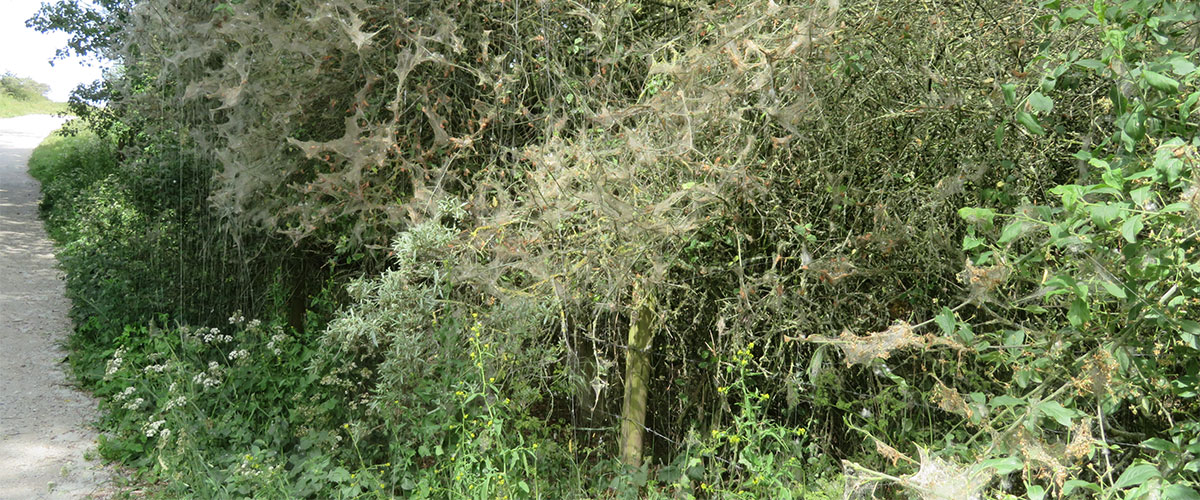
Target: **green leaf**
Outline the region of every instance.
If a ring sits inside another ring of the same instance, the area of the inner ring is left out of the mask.
[[[1146,135],[1145,120],[1145,116],[1140,110],[1129,114],[1122,119],[1118,119],[1119,125],[1123,133],[1128,136],[1128,140],[1135,144],[1143,139]]]
[[[1123,299],[1127,298],[1125,290],[1118,284],[1106,279],[1101,279],[1100,283],[1105,290],[1111,295],[1119,299]]]
[[[1081,59],[1073,63],[1082,67],[1093,70],[1100,70],[1106,68],[1106,65],[1102,62],[1098,60],[1092,59]]]
[[[1160,212],[1167,213],[1172,213],[1185,212],[1190,210],[1192,205],[1188,202],[1178,202],[1167,205],[1161,209],[1160,208]]]
[[[976,224],[982,221],[988,225],[992,225],[996,213],[994,210],[986,208],[965,207],[958,209],[958,215],[968,223]]]
[[[338,467],[329,472],[328,477],[330,481],[341,483],[342,482],[347,482],[351,479],[350,474],[348,470],[342,467]]]
[[[992,399],[988,404],[990,407],[995,408],[1000,406],[1007,407],[1017,406],[1027,404],[1024,399],[1006,395],[1001,395]]]
[[[1136,138],[1128,133],[1126,130],[1121,130],[1117,135],[1123,149],[1127,152],[1133,152],[1136,148],[1140,138]]]
[[[1200,494],[1191,488],[1187,486],[1179,484],[1173,484],[1166,487],[1163,491],[1165,500],[1200,500]]]
[[[1063,495],[1070,495],[1076,488],[1083,488],[1098,493],[1102,491],[1101,487],[1098,484],[1076,479],[1065,481],[1063,489]]]
[[[530,490],[531,491],[529,486],[524,480],[518,482],[518,487],[526,494],[530,494]]]
[[[1090,320],[1090,312],[1086,303],[1082,298],[1077,297],[1073,301],[1067,314],[1068,319],[1073,327],[1079,328],[1086,322]]]
[[[1006,105],[1010,107],[1015,106],[1015,93],[1016,85],[1011,83],[1001,85],[1001,87]]]
[[[812,357],[808,369],[809,382],[815,384],[824,366],[824,358],[827,345],[822,345],[817,348]]]
[[[995,469],[996,474],[1000,476],[1004,476],[1016,471],[1024,468],[1024,464],[1020,458],[1015,456],[1008,456],[1010,457],[992,459],[986,460],[980,463],[976,466],[976,470],[991,468]]]
[[[1125,470],[1113,485],[1114,488],[1119,489],[1138,486],[1155,477],[1160,477],[1160,474],[1156,467],[1150,464],[1142,463],[1130,467]]]
[[[1023,369],[1017,371],[1014,375],[1015,380],[1022,389],[1024,389],[1028,387],[1030,383],[1034,378],[1034,374],[1032,370],[1028,369]]]
[[[1177,56],[1171,58],[1168,62],[1171,66],[1172,72],[1178,76],[1185,77],[1187,76],[1196,70],[1196,65],[1183,56]]]
[[[1180,333],[1180,337],[1183,342],[1194,349],[1200,348],[1200,323],[1192,320],[1179,320]]]
[[[1099,204],[1090,206],[1089,209],[1092,220],[1099,228],[1106,230],[1110,228],[1112,221],[1120,216],[1125,211],[1125,207],[1119,204]]]
[[[984,243],[984,240],[976,237],[972,235],[968,234],[963,236],[962,250],[970,250],[980,246]]]
[[[1142,76],[1150,86],[1158,90],[1169,93],[1174,93],[1178,91],[1180,82],[1170,77],[1153,71],[1143,70]]]
[[[1191,111],[1193,107],[1200,99],[1200,91],[1194,92],[1188,96],[1182,104],[1178,107],[1181,121],[1186,121],[1191,115]]]
[[[1125,181],[1122,170],[1109,168],[1102,173],[1102,178],[1106,186],[1113,188],[1116,192],[1115,196],[1118,198],[1123,198],[1123,194],[1121,191],[1124,187]]]
[[[1131,181],[1139,179],[1153,179],[1156,175],[1156,168],[1151,168],[1143,170],[1127,175],[1125,179]]]
[[[1000,237],[998,241],[999,243],[1004,244],[1008,243],[1019,237],[1026,227],[1026,221],[1016,220],[1006,225],[1003,229]]]
[[[1127,219],[1121,226],[1120,230],[1123,237],[1130,243],[1136,243],[1138,233],[1140,233],[1144,226],[1141,213]]]
[[[1151,186],[1143,186],[1130,191],[1130,196],[1136,205],[1140,206],[1144,206],[1151,197],[1152,195]]]
[[[1166,177],[1168,182],[1173,182],[1179,178],[1185,167],[1182,159],[1175,156],[1169,147],[1161,147],[1156,151],[1153,163],[1155,170]]]
[[[1020,110],[1016,115],[1016,120],[1031,133],[1035,135],[1041,136],[1045,135],[1045,130],[1031,114]]]
[[[1003,345],[1009,347],[1023,346],[1026,338],[1025,331],[1021,328],[1016,330],[1004,330]]]
[[[1073,211],[1074,207],[1083,198],[1083,187],[1076,185],[1059,185],[1049,190],[1050,193],[1059,196],[1062,201],[1064,210]]]
[[[1045,488],[1039,485],[1035,485],[1027,484],[1026,489],[1029,500],[1043,500],[1045,496]]]
[[[935,321],[947,336],[953,335],[956,330],[956,320],[953,312],[947,307],[943,306],[941,312],[935,317]]]
[[[1077,21],[1087,16],[1089,12],[1085,9],[1077,7],[1068,7],[1060,16],[1061,18],[1069,22]],[[1078,63],[1083,61],[1079,61]]]
[[[1151,438],[1142,442],[1141,445],[1148,448],[1159,451],[1178,451],[1179,449],[1173,442],[1160,438]]]
[[[1053,100],[1038,91],[1034,91],[1029,96],[1027,101],[1033,111],[1039,114],[1049,113],[1053,108],[1054,104]]]
[[[1071,418],[1078,412],[1066,408],[1056,401],[1050,400],[1039,403],[1036,407],[1041,413],[1052,418],[1061,425],[1070,428],[1072,424]]]
[[[975,339],[975,335],[969,324],[961,324],[957,332],[960,338],[968,345],[972,345]]]

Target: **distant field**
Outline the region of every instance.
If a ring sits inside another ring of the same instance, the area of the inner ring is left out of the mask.
[[[66,112],[66,103],[56,102],[48,100],[19,100],[8,95],[0,93],[0,118],[6,118],[31,114],[51,114]]]

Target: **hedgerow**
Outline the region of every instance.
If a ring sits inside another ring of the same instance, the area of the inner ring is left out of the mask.
[[[797,497],[1038,498],[1079,495],[1109,498],[1194,498],[1197,480],[1196,391],[1196,217],[1196,6],[1189,2],[757,2],[299,2],[268,0],[221,2],[102,2],[105,26],[71,24],[62,5],[42,10],[42,27],[76,29],[75,50],[99,49],[124,65],[91,94],[109,103],[87,114],[122,166],[89,182],[47,184],[47,206],[71,228],[63,253],[81,322],[94,338],[77,358],[123,360],[106,378],[83,368],[110,406],[108,456],[143,466],[172,493],[293,497]],[[216,345],[197,327],[145,328],[148,323],[215,324],[237,309],[270,325],[234,323]],[[277,334],[295,342],[295,351],[270,356]],[[172,289],[169,308],[140,292]],[[171,405],[180,396],[205,404]]]

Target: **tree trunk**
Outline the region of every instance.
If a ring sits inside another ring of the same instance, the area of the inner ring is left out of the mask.
[[[645,299],[631,324],[629,332],[625,376],[621,431],[621,458],[624,463],[636,467],[641,467],[643,448],[650,368],[649,350],[654,336],[653,321],[655,314],[654,307],[651,300]]]
[[[314,279],[315,270],[312,265],[310,254],[299,249],[295,249],[297,258],[293,259],[294,264],[291,268],[288,278],[288,285],[289,293],[286,306],[286,312],[288,325],[300,334],[304,333],[306,318],[309,304],[310,286]]]

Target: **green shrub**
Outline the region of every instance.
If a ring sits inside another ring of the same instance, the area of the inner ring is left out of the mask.
[[[1096,127],[1082,135],[1072,156],[1080,165],[1079,179],[1049,188],[1046,202],[1024,202],[1012,211],[970,206],[958,212],[969,225],[961,246],[970,256],[959,279],[966,289],[966,302],[954,310],[948,307],[931,319],[946,337],[965,343],[975,368],[935,384],[931,399],[964,426],[929,456],[921,449],[920,472],[900,479],[854,466],[862,484],[893,481],[923,498],[942,498],[947,491],[976,496],[987,489],[994,474],[1007,486],[1001,498],[1089,496],[1100,498],[1196,498],[1200,477],[1197,388],[1200,365],[1200,327],[1191,311],[1200,300],[1200,268],[1196,268],[1200,158],[1192,108],[1200,97],[1196,36],[1188,30],[1200,19],[1200,7],[1192,2],[1049,3],[1036,25],[1047,32],[1088,27],[1083,44],[1043,44],[1034,60],[1041,71],[1037,79],[1003,86],[1014,124],[1031,134],[1067,142],[1063,114],[1050,111],[1076,105],[1078,82],[1091,81],[1098,96],[1080,111]]]
[[[67,136],[57,133],[50,136],[33,151],[29,163],[30,174],[42,184],[41,214],[52,237],[59,242],[73,238],[69,226],[77,222],[75,199],[91,186],[118,171],[118,160],[112,145],[97,137],[94,133],[84,132],[73,136]]]
[[[30,161],[30,173],[42,183],[43,196],[40,208],[50,234],[61,245],[57,255],[67,275],[66,291],[72,300],[72,316],[78,325],[118,332],[126,325],[143,323],[163,311],[163,297],[169,297],[176,285],[177,276],[168,263],[171,255],[178,252],[180,230],[174,212],[148,213],[133,201],[113,145],[92,133],[69,136],[54,136],[37,148]]]
[[[30,101],[45,100],[45,94],[50,90],[49,86],[36,81],[30,78],[25,78],[19,77],[10,72],[0,75],[0,95],[6,96],[19,101]]]

